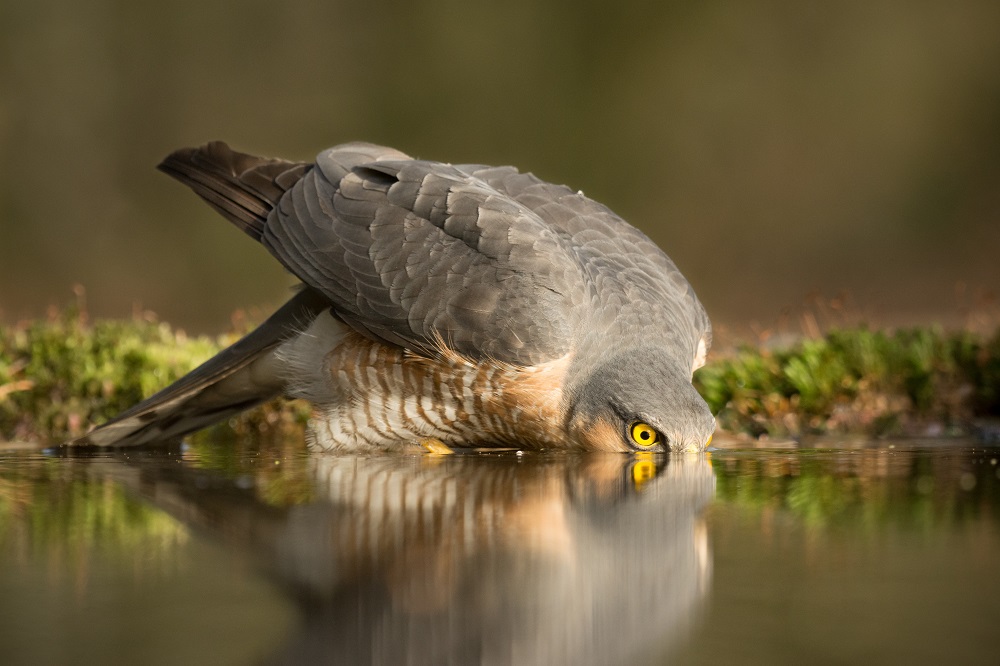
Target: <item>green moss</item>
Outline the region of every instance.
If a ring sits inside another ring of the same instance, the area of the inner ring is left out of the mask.
[[[937,328],[921,328],[888,332],[857,329],[831,331],[820,339],[803,341],[785,350],[759,350],[746,347],[729,356],[716,360],[697,373],[694,381],[726,430],[761,435],[793,436],[807,433],[846,432],[874,435],[915,433],[929,428],[960,429],[972,418],[1000,414],[1000,330],[989,339],[966,332],[947,333]]]
[[[1000,414],[1000,329],[990,338],[966,332],[947,333],[933,327],[890,332],[856,329],[831,331],[820,339],[806,340],[788,348],[774,350],[745,347],[729,354],[719,354],[695,375],[695,384],[710,404],[724,430],[760,435],[793,436],[809,433],[839,432],[872,435],[915,433],[931,425],[958,430],[973,417]],[[61,441],[84,433],[92,423],[100,423],[174,381],[236,338],[236,332],[215,338],[191,338],[163,323],[144,320],[90,322],[76,307],[44,320],[0,328],[0,440]],[[300,403],[273,402],[214,430],[213,438],[286,432],[303,424],[309,409]]]
[[[87,317],[76,308],[70,308],[45,320],[0,328],[0,440],[22,440],[56,442],[84,434],[93,423],[101,423],[179,378],[235,340],[237,335],[232,333],[217,337],[190,337],[164,323],[140,319],[88,322]],[[286,410],[271,404],[247,417],[224,425],[223,429],[239,431],[266,429],[302,421],[302,406]]]
[[[100,321],[89,326],[85,316],[75,309],[69,309],[47,320],[0,329],[0,438],[57,440],[82,434],[91,423],[103,421],[178,378],[220,349],[219,341],[206,338],[189,338],[165,324],[147,321]]]

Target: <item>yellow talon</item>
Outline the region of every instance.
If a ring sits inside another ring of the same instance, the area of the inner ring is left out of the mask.
[[[425,448],[428,453],[435,455],[449,455],[454,453],[452,449],[439,439],[433,438],[425,438],[420,441],[421,446]]]

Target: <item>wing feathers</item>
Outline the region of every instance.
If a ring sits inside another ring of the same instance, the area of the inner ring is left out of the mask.
[[[366,336],[414,349],[427,349],[445,331],[455,351],[472,358],[492,357],[505,362],[528,365],[562,356],[572,343],[572,331],[613,326],[614,321],[647,317],[670,325],[674,312],[657,312],[649,303],[677,303],[694,319],[707,321],[697,300],[673,281],[680,276],[675,266],[650,240],[604,207],[563,186],[553,185],[509,167],[457,166],[411,159],[398,151],[364,143],[345,144],[320,153],[314,166],[243,155],[219,143],[175,152],[160,167],[186,184],[234,223],[263,244],[288,270],[329,299],[340,319]],[[619,303],[631,303],[641,311],[626,314]]]
[[[260,240],[268,215],[286,191],[311,169],[313,165],[252,156],[234,151],[223,142],[215,141],[198,148],[187,148],[176,151],[163,160],[157,168],[188,186],[226,218],[256,240]]]
[[[276,364],[272,353],[276,346],[301,330],[319,314],[329,308],[329,302],[315,291],[306,288],[295,296],[259,327],[176,382],[99,427],[87,435],[68,443],[72,446],[128,446],[162,441],[182,436],[255,405],[276,395],[283,389],[285,380]]]

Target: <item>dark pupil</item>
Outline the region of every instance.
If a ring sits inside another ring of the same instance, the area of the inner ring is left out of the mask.
[[[640,438],[644,440],[648,440],[650,437],[650,433],[647,431],[642,431],[640,434]]]

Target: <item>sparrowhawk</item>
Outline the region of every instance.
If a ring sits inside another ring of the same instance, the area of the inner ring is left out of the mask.
[[[363,143],[348,143],[321,152],[311,164],[239,154],[220,141],[170,154],[158,167],[191,188],[223,216],[261,244],[304,284],[295,296],[261,326],[172,385],[76,441],[77,445],[137,445],[185,435],[281,393],[309,400],[314,406],[309,435],[314,448],[332,450],[396,449],[419,443],[433,450],[467,447],[625,451],[697,451],[707,447],[716,424],[709,408],[691,384],[692,372],[703,363],[711,340],[710,320],[687,280],[660,248],[606,207],[565,186],[554,185],[512,168],[415,160],[394,149]]]

